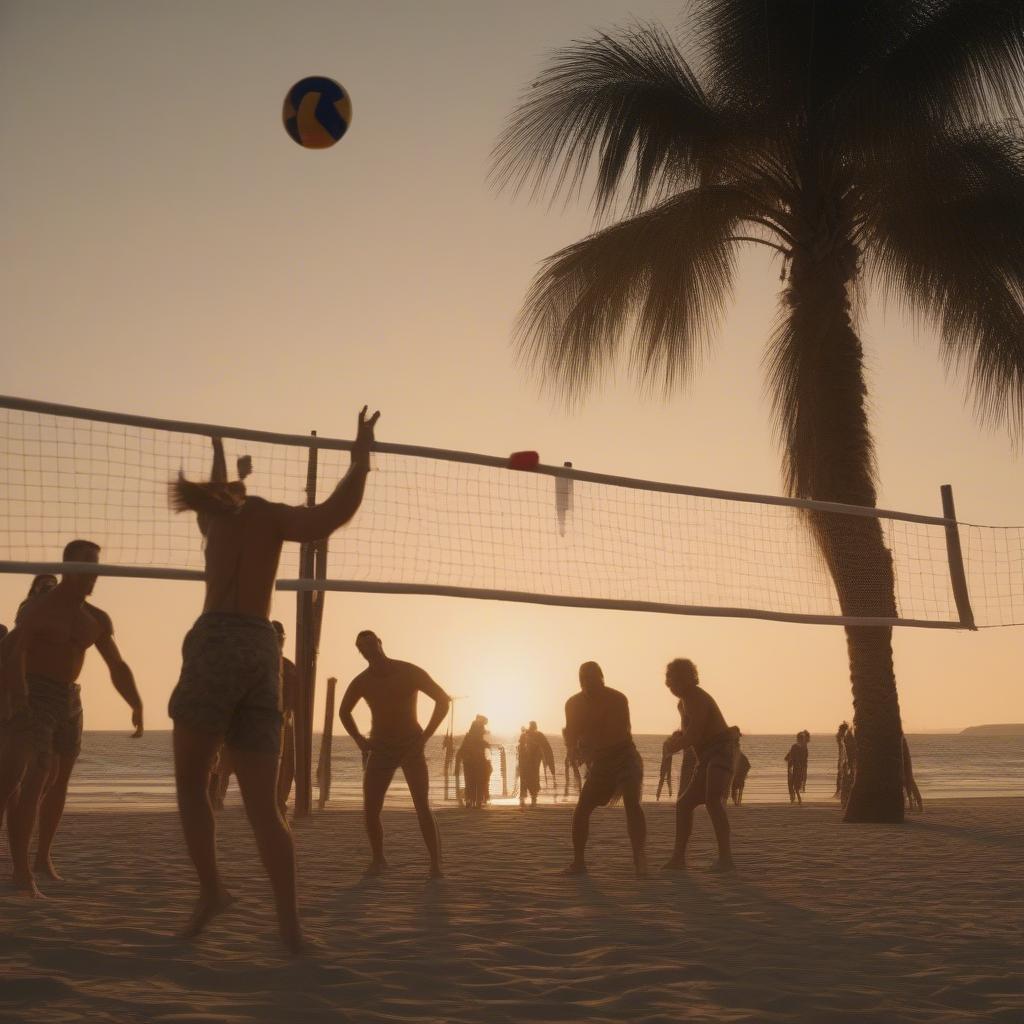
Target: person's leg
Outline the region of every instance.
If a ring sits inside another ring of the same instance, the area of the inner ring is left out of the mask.
[[[79,753],[75,750],[52,757],[53,768],[47,779],[47,787],[43,795],[39,813],[39,825],[37,849],[35,859],[35,871],[44,873],[53,880],[61,880],[52,862],[52,844],[60,822],[65,805],[69,781]]]
[[[430,878],[443,878],[441,862],[441,846],[439,833],[436,822],[429,805],[429,775],[426,759],[422,755],[411,759],[403,765],[403,771],[415,808],[420,828],[430,859]]]
[[[623,802],[627,825],[627,830],[632,849],[635,870],[637,877],[646,877],[647,869],[645,852],[646,834],[646,820],[642,806],[640,786],[626,786],[623,791]]]
[[[371,849],[371,862],[364,874],[377,875],[388,866],[383,851],[383,828],[381,818],[384,799],[394,774],[394,766],[383,762],[371,752],[363,777],[364,823]]]
[[[289,796],[294,779],[295,767],[294,721],[290,714],[285,720],[282,737],[282,752],[277,784],[277,792],[278,804],[283,817],[285,814]]]
[[[669,859],[663,866],[663,870],[686,870],[686,851],[692,830],[694,809],[706,799],[707,776],[705,764],[698,764],[685,790],[681,792],[676,804],[676,830],[673,852]]]
[[[274,894],[281,938],[292,953],[300,952],[303,942],[297,907],[295,854],[292,834],[279,809],[276,788],[280,751],[249,751],[231,747],[232,760],[247,815],[253,830],[260,856]]]
[[[12,879],[16,888],[25,891],[31,896],[37,898],[43,896],[36,884],[33,872],[29,863],[29,844],[36,824],[41,796],[50,771],[50,756],[41,756],[36,750],[30,753],[25,751],[25,770],[22,776],[18,798],[9,815],[8,826],[9,845],[12,863]]]
[[[16,806],[19,789],[27,765],[29,750],[21,740],[12,736],[0,744],[0,825],[6,816],[9,824],[10,816]]]
[[[729,777],[727,768],[712,766],[708,769],[706,800],[706,808],[713,827],[718,848],[718,860],[712,870],[724,871],[733,870],[734,866],[731,850],[730,826],[725,805]]]
[[[197,936],[210,920],[229,906],[232,900],[221,879],[217,862],[215,820],[209,797],[209,777],[213,759],[222,740],[221,736],[201,732],[176,724],[173,731],[173,740],[177,802],[186,846],[196,870],[200,887],[200,895],[194,912],[182,933],[183,937]]]
[[[586,846],[589,835],[589,824],[591,816],[598,804],[584,784],[576,807],[573,814],[571,831],[573,851],[573,859],[569,867],[564,870],[562,874],[583,874],[587,872],[585,857]]]

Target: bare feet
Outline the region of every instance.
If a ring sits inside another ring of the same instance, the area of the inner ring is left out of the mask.
[[[661,870],[666,871],[686,871],[687,869],[684,857],[680,855],[674,854],[663,864]]]
[[[574,861],[558,873],[562,876],[580,876],[588,874],[588,870],[585,864]]]
[[[372,860],[368,866],[363,870],[363,877],[368,878],[378,877],[386,871],[389,865],[385,858]]]
[[[648,867],[646,857],[644,854],[639,854],[634,857],[635,876],[639,879],[644,879],[648,877]]]
[[[184,929],[179,933],[181,938],[192,938],[198,936],[212,919],[230,907],[234,901],[234,897],[224,889],[212,897],[200,897],[192,914]]]
[[[442,879],[445,877],[441,866],[438,862],[434,864],[431,864],[428,873],[428,880],[438,879]]]
[[[726,858],[720,858],[711,864],[708,870],[712,873],[717,873],[722,874],[735,872],[736,868],[735,864],[731,857]]]
[[[23,892],[31,898],[36,899],[46,899],[45,895],[39,890],[34,877],[31,872],[23,874],[16,872],[12,875],[12,883],[15,889]]]
[[[34,871],[44,874],[49,878],[56,881],[63,881],[62,877],[57,871],[52,861],[52,859],[48,854],[44,857],[37,855],[34,866]]]

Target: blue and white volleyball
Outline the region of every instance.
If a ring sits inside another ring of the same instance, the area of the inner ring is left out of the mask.
[[[285,98],[282,115],[285,129],[294,141],[305,148],[324,149],[332,146],[344,136],[351,122],[352,106],[349,94],[338,82],[324,76],[311,76],[301,80],[290,89]]]

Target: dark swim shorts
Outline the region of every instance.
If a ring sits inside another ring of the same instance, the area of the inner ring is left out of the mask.
[[[400,742],[391,744],[370,738],[371,748],[365,763],[364,775],[386,776],[389,780],[400,767],[410,767],[422,762],[426,766],[425,753],[421,751],[415,754],[409,753],[409,746],[422,736],[422,729]]]
[[[685,801],[699,805],[707,803],[709,770],[716,769],[724,773],[731,779],[736,769],[739,756],[739,730],[735,727],[731,727],[697,751],[698,765],[688,786],[679,796],[677,802]]]
[[[63,683],[34,673],[27,673],[26,678],[28,693],[28,705],[15,713],[2,727],[6,738],[27,740],[33,753],[41,761],[53,754],[63,757],[77,757],[81,750],[83,725],[83,713],[80,698],[80,687],[76,684]]]
[[[175,723],[199,732],[223,736],[228,746],[259,753],[280,754],[282,726],[281,652],[277,634],[268,620],[242,614],[209,612],[201,615],[185,638],[182,649],[183,661],[181,675],[169,701],[169,714]]]
[[[631,787],[635,788],[638,796],[642,793],[643,771],[643,760],[631,739],[599,754],[588,766],[586,779],[580,793],[580,802],[587,800],[598,806],[605,806],[617,795]]]

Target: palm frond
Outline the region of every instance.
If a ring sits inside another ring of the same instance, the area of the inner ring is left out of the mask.
[[[965,374],[979,419],[992,425],[1005,423],[1016,440],[1024,438],[1024,141],[1005,127],[981,126],[935,139],[919,151],[913,149],[866,193],[864,238],[869,278],[888,295],[908,306],[917,318],[933,324],[942,338],[942,353],[948,368]],[[921,173],[913,173],[915,153]]]
[[[629,370],[644,385],[660,381],[666,389],[687,379],[712,338],[732,287],[737,239],[735,232],[747,221],[752,239],[762,240],[761,226],[748,220],[757,210],[748,194],[728,186],[706,186],[687,191],[642,214],[602,230],[558,252],[545,261],[528,294],[518,328],[519,355],[551,387],[571,400],[579,398],[614,361],[620,344],[628,348]]]
[[[639,25],[616,35],[603,34],[560,50],[524,96],[500,136],[492,156],[491,180],[500,188],[519,189],[532,181],[534,197],[550,187],[553,195],[563,190],[576,195],[594,161],[597,169],[594,200],[598,212],[608,209],[632,166],[630,209],[636,211],[669,180],[678,188],[708,176],[715,149],[723,137],[723,114],[712,107],[674,42],[659,26]]]
[[[920,132],[925,125],[954,123],[964,127],[979,118],[1024,116],[1024,4],[1019,0],[917,0],[910,30],[891,34],[886,53],[869,64],[838,102],[837,113],[843,129],[870,143],[881,143],[899,147],[906,133]]]

